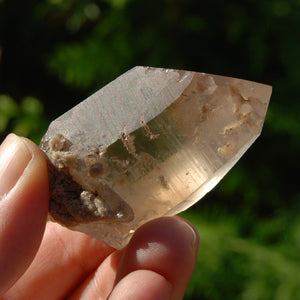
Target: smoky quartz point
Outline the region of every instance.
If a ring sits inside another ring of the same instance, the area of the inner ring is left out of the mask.
[[[261,132],[272,89],[266,85],[239,79],[194,72],[136,66],[52,122],[40,145],[41,149],[47,154],[49,165],[49,176],[51,197],[49,210],[51,219],[71,229],[81,231],[104,241],[115,248],[122,248],[128,241],[135,230],[141,225],[151,219],[165,215],[174,215],[188,208],[200,199],[218,183],[256,139]]]

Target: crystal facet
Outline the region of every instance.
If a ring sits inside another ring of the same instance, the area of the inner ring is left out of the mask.
[[[41,147],[49,157],[49,171],[51,198],[49,211],[52,219],[74,230],[81,231],[104,241],[116,248],[123,247],[137,228],[148,220],[164,215],[174,215],[188,208],[214,187],[238,160],[260,134],[271,94],[271,86],[238,79],[194,72],[144,67],[135,67],[124,74],[51,123],[50,127],[41,142]]]

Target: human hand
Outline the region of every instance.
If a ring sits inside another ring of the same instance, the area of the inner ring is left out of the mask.
[[[138,229],[125,249],[118,251],[102,242],[79,232],[74,232],[52,222],[46,222],[48,209],[48,186],[47,165],[43,152],[33,143],[27,139],[9,135],[0,147],[0,287],[0,299],[7,299],[78,299],[182,299],[195,265],[199,242],[199,238],[195,229],[180,217],[164,217],[149,222]]]

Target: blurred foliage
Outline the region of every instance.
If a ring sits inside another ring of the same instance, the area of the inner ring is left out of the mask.
[[[33,141],[38,142],[47,128],[48,124],[43,113],[43,106],[41,102],[37,99],[33,97],[26,97],[21,100],[20,104],[17,104],[10,96],[4,95],[0,95],[0,134],[6,133],[11,131],[21,136],[30,137]]]
[[[187,297],[197,295],[195,299],[223,299],[228,297],[247,300],[266,299],[299,299],[299,281],[300,275],[299,264],[295,264],[293,253],[300,252],[299,234],[300,223],[298,219],[286,226],[286,221],[284,216],[256,224],[253,235],[247,239],[241,238],[238,231],[239,225],[238,221],[231,217],[223,216],[217,220],[213,220],[202,214],[201,219],[195,213],[187,212],[182,215],[190,220],[200,230],[202,240],[197,265],[188,290]],[[284,238],[284,244],[280,240]],[[274,239],[278,242],[273,243]]]
[[[37,142],[45,131],[49,120],[53,119],[114,78],[135,65],[146,65],[186,69],[237,77],[267,83],[273,85],[273,93],[262,136],[216,188],[184,215],[196,225],[202,237],[202,244],[196,268],[185,299],[300,299],[300,225],[299,221],[300,197],[298,178],[299,171],[300,129],[299,115],[300,105],[300,0],[243,0],[239,1],[155,0],[148,1],[132,0],[0,0],[0,131],[2,139],[10,130],[29,137]]]

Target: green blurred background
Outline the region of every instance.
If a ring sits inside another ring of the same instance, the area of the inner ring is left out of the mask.
[[[0,0],[0,128],[1,140],[11,131],[30,138],[38,143],[49,122],[125,71],[136,65],[145,65],[185,69],[243,78],[273,85],[273,94],[262,135],[242,159],[215,189],[191,209],[183,214],[197,226],[202,240],[197,265],[186,295],[186,299],[278,299],[300,299],[300,194],[299,190],[300,118],[300,0],[227,0],[201,1],[197,0],[23,0]]]

